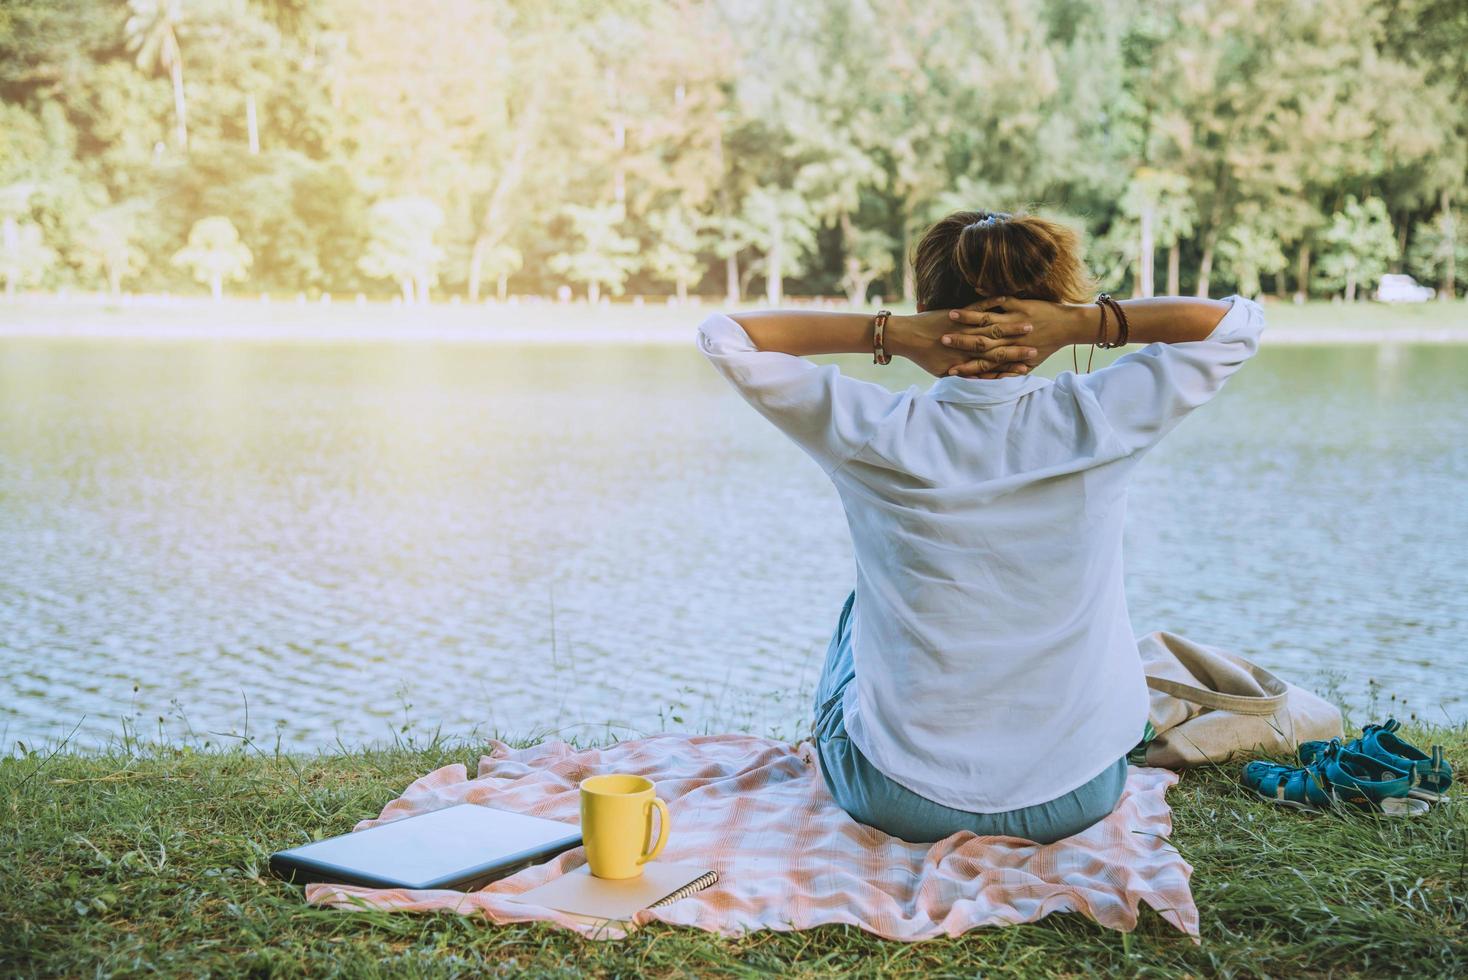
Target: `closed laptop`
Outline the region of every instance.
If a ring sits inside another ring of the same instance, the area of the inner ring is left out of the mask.
[[[383,888],[473,890],[555,856],[582,843],[578,826],[480,805],[462,804],[383,824],[371,828],[277,852],[269,859],[272,872],[295,883],[324,882]]]

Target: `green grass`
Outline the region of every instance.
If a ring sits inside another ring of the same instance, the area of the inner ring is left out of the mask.
[[[539,924],[498,927],[462,917],[353,913],[307,908],[298,889],[270,878],[265,869],[269,851],[301,840],[303,832],[340,833],[377,810],[417,775],[455,760],[473,764],[479,753],[475,744],[437,740],[430,744],[294,757],[245,748],[215,752],[172,747],[86,754],[33,752],[0,760],[0,975],[224,974],[333,976],[580,975],[804,975],[873,974],[1037,976],[1137,975],[1468,976],[1468,811],[1452,803],[1410,822],[1352,815],[1301,815],[1252,800],[1236,787],[1236,769],[1188,773],[1172,792],[1176,844],[1195,867],[1193,889],[1202,914],[1202,946],[1196,946],[1148,910],[1131,937],[1104,930],[1075,914],[1055,915],[1035,925],[976,931],[960,938],[909,944],[881,941],[851,928],[829,927],[798,934],[756,934],[736,941],[656,924],[620,942],[593,943]],[[1468,727],[1407,732],[1419,744],[1441,740],[1460,767],[1468,763]]]

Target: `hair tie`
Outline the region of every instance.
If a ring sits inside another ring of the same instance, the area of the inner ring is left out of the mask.
[[[989,212],[983,217],[967,225],[964,230],[989,228],[1008,220],[1012,217],[1010,214],[1001,212]]]

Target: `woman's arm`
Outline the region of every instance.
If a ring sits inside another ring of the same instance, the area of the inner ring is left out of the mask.
[[[985,338],[992,332],[995,321],[1005,325],[1028,323],[1033,327],[1025,342],[1038,352],[1025,363],[1034,367],[1065,346],[1097,343],[1102,314],[1098,304],[1062,304],[1005,297],[996,299],[974,308],[948,311],[951,329],[940,341],[955,351],[981,353],[982,357],[949,367],[948,373],[970,376],[990,370],[986,353],[992,341]],[[1129,341],[1140,344],[1193,342],[1207,339],[1231,306],[1228,302],[1184,297],[1159,297],[1121,301],[1129,323]],[[1107,318],[1107,341],[1117,338],[1117,326],[1114,317]]]
[[[939,339],[955,325],[944,310],[916,314],[891,316],[886,327],[884,347],[891,355],[905,357],[934,375],[943,376],[954,366],[965,362],[973,367],[973,374],[1023,374],[1029,370],[1024,362],[1038,357],[1040,351],[1028,341],[1028,322],[1010,318],[1000,326],[998,317],[982,313],[972,323],[988,325],[974,332],[970,340],[962,346],[946,350]],[[870,353],[873,349],[873,314],[818,311],[775,310],[730,314],[759,349],[800,356],[841,353]]]
[[[1077,374],[1053,390],[1063,397],[1085,398],[1099,408],[1111,438],[1129,454],[1147,451],[1190,412],[1215,396],[1227,381],[1257,350],[1265,324],[1262,309],[1255,303],[1237,297],[1230,302],[1168,298],[1130,301],[1123,306],[1130,324],[1130,338],[1146,344],[1094,373]],[[1029,338],[1042,356],[1068,344],[1096,342],[1101,323],[1100,313],[1093,308],[1020,300],[1000,300],[1006,312],[1000,318],[1028,317],[1034,328]],[[954,349],[967,347],[966,333],[979,328],[971,327],[948,336]],[[1115,324],[1108,325],[1107,340],[1116,340]],[[971,314],[961,310],[955,322],[966,322]]]

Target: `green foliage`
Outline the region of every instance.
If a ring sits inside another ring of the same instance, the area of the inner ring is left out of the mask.
[[[1462,210],[1446,207],[1429,221],[1419,223],[1407,256],[1407,267],[1419,280],[1438,286],[1442,298],[1453,298],[1457,290],[1468,284],[1468,223]]]
[[[595,207],[569,206],[564,210],[574,229],[574,244],[571,250],[558,254],[551,259],[550,266],[552,270],[586,286],[588,302],[599,302],[601,288],[606,286],[613,294],[620,295],[628,276],[639,265],[637,241],[621,233],[626,211],[620,204]]]
[[[124,204],[100,210],[88,218],[76,240],[78,266],[88,275],[100,279],[114,297],[119,294],[125,281],[133,277],[146,266],[147,255],[138,245],[138,230],[143,211],[135,204]]]
[[[1280,246],[1280,238],[1265,216],[1256,212],[1242,215],[1240,219],[1219,242],[1218,251],[1224,277],[1234,283],[1239,294],[1249,297],[1257,297],[1262,289],[1261,276],[1277,274],[1286,267],[1288,260]]]
[[[686,299],[688,286],[697,282],[702,275],[704,264],[700,254],[704,245],[703,237],[694,218],[685,207],[675,206],[651,216],[648,223],[656,242],[647,255],[647,263],[650,270],[662,280],[674,284],[679,301]]]
[[[221,299],[223,283],[227,281],[243,281],[254,258],[249,248],[241,242],[238,231],[228,217],[210,216],[195,222],[189,234],[186,246],[177,251],[172,258],[173,265],[188,269],[196,280],[209,286],[215,300]]]
[[[478,272],[498,280],[497,295],[501,302],[507,298],[508,283],[509,277],[523,268],[524,262],[523,255],[515,247],[505,243],[499,243],[482,249],[478,254],[478,260],[475,267]]]
[[[359,263],[362,272],[371,277],[389,279],[400,284],[405,302],[427,301],[429,289],[437,282],[439,264],[444,252],[433,240],[444,219],[442,209],[428,197],[406,196],[386,199],[373,204],[369,214],[369,241]]]
[[[0,218],[0,277],[3,281],[7,297],[13,297],[17,288],[39,285],[44,275],[57,259],[56,252],[45,243],[41,227],[29,221],[18,221],[12,217]]]
[[[741,217],[745,227],[743,238],[764,256],[760,270],[766,281],[766,296],[770,305],[778,305],[782,300],[784,276],[799,274],[816,246],[817,215],[809,200],[797,191],[784,188],[759,186],[752,189],[744,198]]]
[[[168,259],[199,218],[227,216],[253,251],[252,279],[263,289],[340,293],[372,288],[422,296],[436,283],[479,299],[481,280],[545,294],[568,278],[594,292],[708,289],[715,265],[735,292],[763,279],[765,294],[897,292],[910,244],[926,223],[951,207],[1040,205],[1080,217],[1096,272],[1112,290],[1141,287],[1161,250],[1201,289],[1261,287],[1281,260],[1315,257],[1318,290],[1370,289],[1382,263],[1374,239],[1340,238],[1333,220],[1348,194],[1384,201],[1392,232],[1405,232],[1410,268],[1447,267],[1436,222],[1446,200],[1468,192],[1468,90],[1464,86],[1465,19],[1451,2],[1167,0],[1149,5],[1065,0],[934,0],[918,8],[831,0],[606,4],[451,0],[10,0],[0,8],[0,186],[31,185],[24,215],[55,260],[27,267],[27,283],[176,290],[185,278]],[[369,207],[370,201],[428,199],[442,214],[429,243]],[[125,251],[92,217],[119,206],[138,216]],[[612,205],[623,209],[614,223],[585,216]]]
[[[871,283],[892,271],[895,265],[894,254],[896,244],[891,236],[882,231],[866,230],[854,233],[846,248],[845,268],[840,284],[845,291],[850,304],[858,307],[865,304]]]
[[[1333,215],[1322,236],[1322,249],[1317,271],[1317,285],[1324,290],[1341,293],[1346,301],[1355,301],[1359,285],[1377,280],[1399,256],[1399,248],[1384,201],[1374,197],[1360,201],[1353,195],[1347,197],[1343,207]]]

